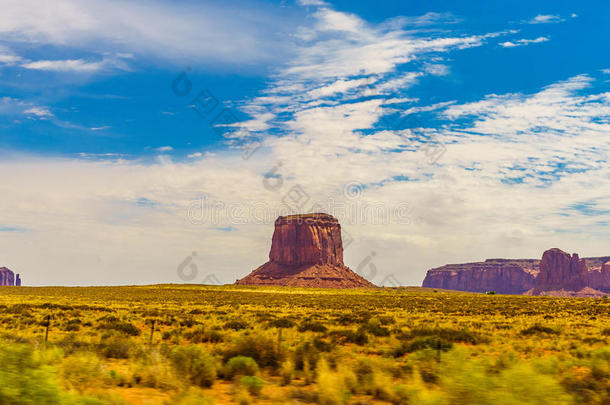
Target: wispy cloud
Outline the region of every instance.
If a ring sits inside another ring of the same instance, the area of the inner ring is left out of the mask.
[[[40,118],[48,117],[52,117],[54,116],[47,107],[32,107],[25,110],[24,109],[24,114],[27,114],[34,115]]]
[[[531,24],[538,24],[559,23],[565,21],[565,19],[558,15],[548,14],[540,14],[529,20],[525,21],[526,23]]]
[[[22,116],[43,119],[54,117],[54,114],[50,111],[49,107],[37,105],[29,101],[8,97],[0,97],[0,114],[5,115]]]
[[[82,59],[48,60],[26,61],[20,65],[25,69],[60,72],[83,73],[95,73],[104,70],[113,69],[130,70],[125,60],[131,59],[131,55],[127,54],[119,54],[117,55],[107,56],[97,61],[89,61]]]
[[[75,59],[71,60],[43,60],[21,64],[21,66],[27,69],[66,72],[94,72],[100,70],[103,65],[99,62],[88,62],[82,59]]]
[[[550,40],[548,37],[537,37],[539,38],[531,39],[520,39],[516,41],[508,41],[500,43],[499,45],[503,47],[513,47],[526,46],[530,44],[546,42]]]
[[[170,146],[162,146],[155,149],[155,150],[159,152],[168,152],[174,150],[174,148]]]
[[[57,0],[52,4],[35,0],[4,0],[0,17],[0,34],[5,42],[47,44],[102,53],[109,51],[127,54],[152,56],[156,59],[172,63],[211,61],[229,63],[241,62],[256,63],[273,60],[289,51],[290,36],[286,34],[294,27],[293,16],[282,8],[260,3],[257,7],[240,7],[236,5],[210,2],[186,2],[176,3],[157,0],[149,1],[137,0],[129,3],[113,0],[101,2],[90,0]],[[55,69],[95,69],[95,62],[81,62],[44,64]]]

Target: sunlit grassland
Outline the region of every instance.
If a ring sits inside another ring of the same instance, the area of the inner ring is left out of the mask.
[[[0,358],[5,366],[0,375],[0,403],[164,404],[237,403],[289,404],[294,403],[344,404],[390,403],[397,404],[471,404],[610,403],[610,323],[610,300],[469,294],[418,288],[342,290],[231,286],[162,285],[125,287],[42,287],[0,288]],[[11,402],[11,395],[19,397],[21,402]]]

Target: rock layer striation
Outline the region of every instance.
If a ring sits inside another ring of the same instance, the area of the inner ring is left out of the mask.
[[[521,294],[534,287],[537,273],[537,260],[532,260],[489,259],[483,262],[460,264],[451,264],[429,270],[423,283],[423,287],[479,292],[493,291],[505,294]]]
[[[576,253],[571,255],[557,248],[545,251],[541,260],[529,259],[489,259],[484,262],[445,265],[428,271],[423,283],[424,287],[448,289],[476,292],[494,291],[499,293],[514,294],[572,296],[601,296],[610,291],[610,257],[581,258]]]

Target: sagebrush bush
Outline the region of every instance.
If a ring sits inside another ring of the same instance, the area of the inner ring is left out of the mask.
[[[268,337],[260,332],[239,336],[233,345],[226,350],[223,357],[227,360],[233,357],[242,356],[253,358],[259,366],[266,367],[277,368],[285,356],[284,355],[274,339]]]
[[[193,345],[182,347],[178,347],[172,351],[171,358],[172,363],[177,373],[188,380],[192,384],[203,387],[210,387],[215,382],[217,375],[217,371],[216,360],[208,353],[198,346]]]
[[[240,385],[247,389],[250,394],[254,396],[259,396],[264,386],[264,380],[257,376],[251,375],[247,375],[240,378]]]
[[[226,378],[231,379],[237,376],[254,376],[259,373],[259,369],[258,365],[254,359],[250,357],[242,356],[237,356],[228,360],[223,370],[223,373]]]
[[[101,342],[99,346],[99,350],[102,355],[108,358],[122,359],[126,359],[130,357],[130,351],[132,350],[133,344],[130,339],[126,337],[119,334],[111,334],[111,335],[103,337]]]

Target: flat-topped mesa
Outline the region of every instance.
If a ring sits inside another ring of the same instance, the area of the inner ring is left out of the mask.
[[[295,215],[278,218],[275,222],[275,228],[272,240],[272,245],[269,256],[270,261],[280,264],[294,266],[310,264],[331,264],[343,267],[343,250],[341,236],[341,228],[337,219],[327,214],[308,214],[306,215]]]
[[[535,294],[545,291],[557,291],[561,290],[572,291],[579,291],[588,286],[588,269],[586,259],[580,259],[577,253],[571,255],[557,248],[553,248],[544,252],[540,265],[540,272],[536,280],[536,286],[533,292]]]
[[[526,259],[488,259],[484,262],[480,262],[460,264],[451,264],[429,270],[423,282],[423,287],[479,292],[493,291],[505,294],[520,294],[534,287],[537,273],[537,265],[539,261]]]
[[[343,249],[341,235],[341,227],[337,219],[328,214],[318,213],[313,214],[293,215],[278,218],[275,222],[275,227],[268,262],[256,269],[243,279],[237,280],[235,284],[246,285],[271,285],[333,288],[375,287],[374,285],[345,266],[343,262]]]

